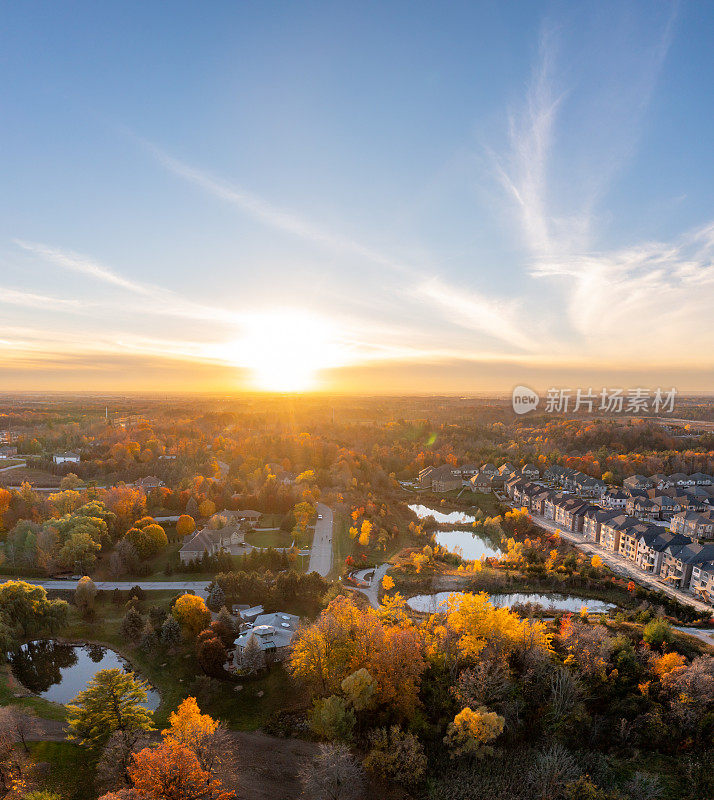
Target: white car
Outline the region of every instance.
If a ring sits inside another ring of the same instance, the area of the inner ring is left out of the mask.
[[[318,521],[319,520],[323,519],[323,515],[319,514],[317,516]]]

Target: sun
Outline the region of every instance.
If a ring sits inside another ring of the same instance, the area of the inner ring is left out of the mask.
[[[265,391],[284,392],[302,392],[317,388],[320,370],[338,365],[340,360],[333,330],[327,322],[307,313],[289,310],[273,310],[246,316],[243,337],[231,346],[231,361],[250,370],[255,388]]]

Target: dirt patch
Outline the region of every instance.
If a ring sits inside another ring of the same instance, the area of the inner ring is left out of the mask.
[[[235,741],[236,766],[230,775],[221,776],[226,787],[236,789],[241,800],[293,800],[301,797],[301,788],[298,776],[301,767],[312,759],[317,752],[317,744],[300,740],[278,738],[255,732],[236,732],[232,734]]]

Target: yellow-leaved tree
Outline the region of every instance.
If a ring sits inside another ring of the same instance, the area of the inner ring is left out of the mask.
[[[488,744],[500,735],[504,729],[505,719],[499,715],[482,707],[474,712],[469,706],[460,711],[449,725],[444,741],[451,751],[451,758],[464,755],[472,755],[480,758],[492,751]]]
[[[518,650],[527,651],[534,648],[549,650],[551,637],[547,632],[545,623],[537,620],[522,619],[507,608],[496,608],[489,601],[488,595],[484,592],[476,594],[466,593],[461,595],[451,594],[447,601],[446,620],[447,628],[458,636],[458,649],[462,656],[469,658],[477,658],[483,649],[487,647],[497,654],[508,655]]]

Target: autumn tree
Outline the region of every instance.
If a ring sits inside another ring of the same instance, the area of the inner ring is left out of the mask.
[[[382,779],[410,788],[417,786],[423,779],[426,773],[427,759],[422,745],[417,737],[400,729],[397,725],[388,728],[380,728],[373,731],[369,737],[370,749],[364,763],[366,770]]]
[[[202,714],[195,697],[187,697],[176,710],[169,715],[169,727],[161,732],[165,742],[174,742],[188,748],[197,758],[202,769],[212,772],[220,767],[226,767],[231,761],[232,744],[225,725],[206,714]]]
[[[193,517],[187,514],[183,514],[179,518],[176,524],[176,532],[178,536],[182,538],[191,534],[195,531],[196,525]]]
[[[354,713],[343,698],[336,695],[332,695],[324,699],[316,700],[310,718],[311,727],[316,734],[328,740],[351,740],[356,721]]]
[[[472,755],[480,758],[492,751],[488,744],[502,733],[505,723],[504,718],[495,713],[483,708],[473,711],[470,707],[466,707],[454,717],[453,722],[449,724],[444,741],[451,751],[452,757],[467,755]]]
[[[316,693],[323,696],[340,693],[342,681],[364,666],[375,683],[375,704],[405,717],[411,716],[416,708],[420,676],[425,668],[418,631],[414,627],[404,628],[383,622],[377,611],[369,607],[363,610],[357,607],[352,599],[339,595],[318,618],[314,624],[300,629],[294,638],[288,668],[297,679],[307,684]]]
[[[233,800],[236,792],[223,790],[221,782],[208,771],[201,768],[198,758],[189,748],[179,743],[174,739],[167,739],[157,746],[144,748],[134,756],[134,764],[129,766],[128,773],[132,783],[142,800]]]
[[[63,626],[67,618],[68,606],[64,600],[49,600],[45,588],[22,581],[11,581],[0,584],[0,646],[0,653],[5,653],[13,649],[21,642],[26,640],[54,634]]]
[[[196,637],[200,631],[206,628],[210,622],[211,618],[210,612],[206,605],[205,601],[199,596],[191,594],[184,594],[177,599],[172,610],[173,615],[179,623],[183,631],[188,635],[192,637]]]
[[[68,717],[69,738],[94,747],[104,745],[112,734],[116,731],[130,730],[147,732],[153,730],[152,721],[152,712],[143,707],[147,697],[147,685],[145,681],[135,678],[134,673],[116,669],[99,670],[89,682],[87,689],[79,693],[67,707]]]
[[[60,562],[68,569],[73,569],[85,573],[91,572],[96,562],[96,556],[102,546],[87,532],[79,531],[71,534],[60,549],[59,554]]]
[[[98,591],[95,584],[88,576],[84,576],[79,580],[75,590],[74,599],[75,604],[82,614],[90,614],[94,609],[96,597]]]

